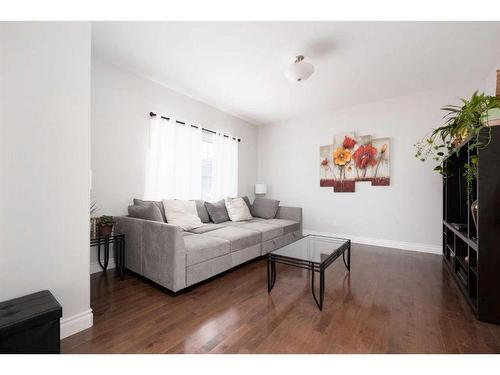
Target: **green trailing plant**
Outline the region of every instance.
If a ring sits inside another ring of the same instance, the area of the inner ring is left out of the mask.
[[[443,161],[451,152],[455,152],[459,153],[463,144],[467,142],[469,151],[474,151],[485,147],[491,142],[491,129],[485,124],[488,120],[488,111],[496,108],[500,108],[500,101],[495,97],[486,95],[477,91],[472,94],[471,99],[461,99],[462,106],[450,105],[440,108],[445,112],[443,125],[433,130],[430,134],[414,145],[416,150],[415,157],[424,162],[428,160],[432,160],[436,162],[435,170],[446,177],[450,174],[443,165]],[[477,174],[477,156],[474,163],[464,165],[465,171],[464,175],[471,185]]]
[[[113,225],[115,222],[113,217],[112,216],[108,216],[104,215],[99,218],[99,225],[102,226],[113,226]]]
[[[469,200],[472,200],[473,184],[474,181],[477,176],[477,173],[478,159],[477,155],[472,155],[469,160],[469,162],[464,165],[465,169],[464,176],[466,179],[467,189]]]

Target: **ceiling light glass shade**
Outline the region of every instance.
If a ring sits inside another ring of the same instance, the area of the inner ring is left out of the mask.
[[[285,77],[292,82],[300,82],[305,80],[309,78],[314,72],[314,66],[311,64],[305,61],[303,56],[300,55],[296,57],[295,63],[291,64],[284,72]]]

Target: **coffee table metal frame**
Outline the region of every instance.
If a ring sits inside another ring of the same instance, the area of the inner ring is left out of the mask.
[[[344,265],[350,273],[351,257],[351,241],[347,239],[333,237],[314,235],[314,237],[322,237],[328,239],[334,239],[343,240],[347,241],[321,262],[308,261],[306,260],[274,254],[271,251],[268,255],[267,262],[268,289],[268,293],[270,293],[274,286],[276,281],[276,263],[279,263],[306,269],[311,271],[311,289],[313,297],[319,309],[322,310],[323,306],[325,288],[324,277],[324,272],[326,268],[342,255]],[[315,272],[319,272],[319,298],[316,296],[314,284],[315,284]],[[300,239],[302,239],[309,236],[305,236]],[[347,252],[347,261],[346,258],[346,250]]]

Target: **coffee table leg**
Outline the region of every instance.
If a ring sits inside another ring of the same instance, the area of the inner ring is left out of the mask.
[[[324,269],[320,269],[319,273],[320,275],[319,296],[319,301],[316,295],[314,285],[315,274],[315,270],[311,268],[311,288],[313,297],[320,311],[322,311],[323,304],[324,298],[324,292],[325,288],[324,281]]]
[[[320,301],[321,307],[320,305],[320,310],[322,310],[324,298],[325,288],[325,283],[324,278],[325,280],[324,273],[324,269],[321,269],[320,274]]]
[[[345,266],[350,273],[351,257],[351,244],[349,240],[347,252],[348,253],[347,257],[347,261],[346,263],[345,252],[347,251],[345,251],[342,253],[343,257],[343,261]]]
[[[276,279],[276,264],[274,260],[269,255],[267,262],[268,282],[268,293],[270,293],[274,286]]]

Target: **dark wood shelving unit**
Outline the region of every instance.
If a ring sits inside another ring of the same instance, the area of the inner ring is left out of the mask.
[[[443,259],[478,319],[484,321],[500,324],[500,245],[500,126],[489,128],[481,132],[491,131],[491,143],[486,147],[479,150],[468,150],[469,141],[465,142],[458,150],[451,153],[444,159],[444,167],[449,173],[448,177],[444,178],[443,197]],[[470,160],[473,155],[478,155],[478,169],[477,178],[473,181],[471,192],[468,191],[464,165]],[[477,228],[474,223],[470,207],[477,198],[479,205]],[[462,224],[459,229],[453,224]]]

